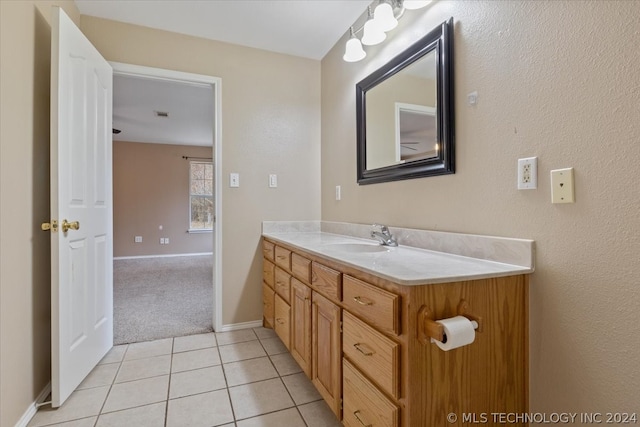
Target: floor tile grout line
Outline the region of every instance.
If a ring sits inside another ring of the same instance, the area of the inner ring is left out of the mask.
[[[218,345],[217,349],[219,358],[221,363],[220,362],[221,369],[225,384],[226,387],[225,387],[229,401],[229,405],[231,409],[231,412],[233,420],[234,426],[236,425],[236,419],[234,406],[231,397],[229,389],[229,386],[226,374],[224,367],[224,364],[222,360],[222,356],[220,352],[220,346]],[[216,343],[217,341],[217,336],[216,338]]]
[[[268,359],[271,364],[278,375],[285,389],[294,405],[295,410],[297,411],[305,426],[308,427],[308,425],[305,419],[300,411],[296,402],[292,395],[283,379],[283,375],[281,375],[270,356],[267,354]],[[260,339],[260,343],[266,353],[267,351]],[[282,410],[289,409],[287,408]],[[289,374],[294,375],[296,374]]]
[[[169,369],[169,377],[167,391],[167,397],[165,401],[164,427],[167,427],[168,421],[168,417],[169,401],[171,386],[172,372],[173,364],[173,360],[175,344],[175,336],[172,340]]]
[[[119,365],[109,387],[109,389],[102,404],[98,413],[93,427],[97,426],[99,419],[102,414],[107,401],[114,385],[119,372],[121,368],[127,353],[129,349],[129,344],[127,344],[121,359],[120,360]]]

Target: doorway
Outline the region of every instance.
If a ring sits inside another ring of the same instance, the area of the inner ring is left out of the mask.
[[[118,78],[129,78],[176,86],[190,86],[194,88],[204,88],[213,110],[210,116],[212,131],[206,138],[210,139],[209,144],[208,155],[190,155],[194,152],[186,150],[181,160],[184,165],[190,165],[193,161],[202,162],[211,161],[213,169],[213,220],[209,230],[202,230],[192,229],[192,225],[187,225],[183,231],[185,239],[191,236],[201,240],[211,238],[214,256],[210,259],[212,284],[212,291],[205,295],[212,295],[211,304],[213,308],[211,321],[214,332],[222,326],[221,300],[222,290],[222,256],[221,252],[222,232],[221,228],[222,210],[221,133],[221,78],[154,68],[112,62],[114,81]],[[192,262],[194,257],[203,254],[193,253],[181,260],[177,257],[165,258],[167,265],[173,264],[185,266]],[[171,246],[158,246],[165,254],[170,253],[180,243],[166,237],[166,244]],[[150,257],[139,256],[137,257],[126,257],[143,265],[154,260]],[[171,140],[163,137],[168,134],[166,132],[154,138],[158,142],[171,145]],[[148,236],[154,243],[164,245],[163,241],[165,237],[160,238],[158,243],[157,235]],[[145,236],[125,236],[134,243]],[[158,117],[170,112],[157,110],[149,113],[159,115]],[[159,235],[167,234],[162,232],[163,224],[153,224],[156,229],[160,228]],[[114,129],[118,129],[118,121],[114,110]],[[127,118],[120,121],[125,128]],[[202,135],[198,135],[200,141],[198,145],[202,145]],[[183,109],[179,109],[175,114],[180,114]],[[198,223],[192,220],[190,224]],[[180,234],[178,238],[184,237]]]

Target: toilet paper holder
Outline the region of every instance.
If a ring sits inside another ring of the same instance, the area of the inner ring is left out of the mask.
[[[436,322],[435,316],[434,312],[423,305],[419,310],[417,316],[417,337],[420,342],[425,345],[430,343],[432,338],[438,341],[442,342],[444,338],[444,330],[442,325]],[[483,326],[482,318],[469,312],[469,303],[465,300],[461,300],[458,305],[456,315],[463,316],[477,323],[476,332],[482,332]]]

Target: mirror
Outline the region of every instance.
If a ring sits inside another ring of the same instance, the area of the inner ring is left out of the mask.
[[[454,114],[453,91],[453,20],[449,19],[356,85],[358,169],[358,184],[368,184],[454,173]]]

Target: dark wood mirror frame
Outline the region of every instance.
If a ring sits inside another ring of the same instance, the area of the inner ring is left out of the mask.
[[[454,127],[453,42],[453,18],[450,18],[383,66],[361,81],[356,86],[357,140],[357,178],[359,184],[369,184],[455,173]],[[437,111],[436,115],[437,131],[437,138],[440,148],[437,157],[419,160],[373,169],[367,169],[366,124],[366,95],[368,91],[434,50],[436,54],[437,80]]]

